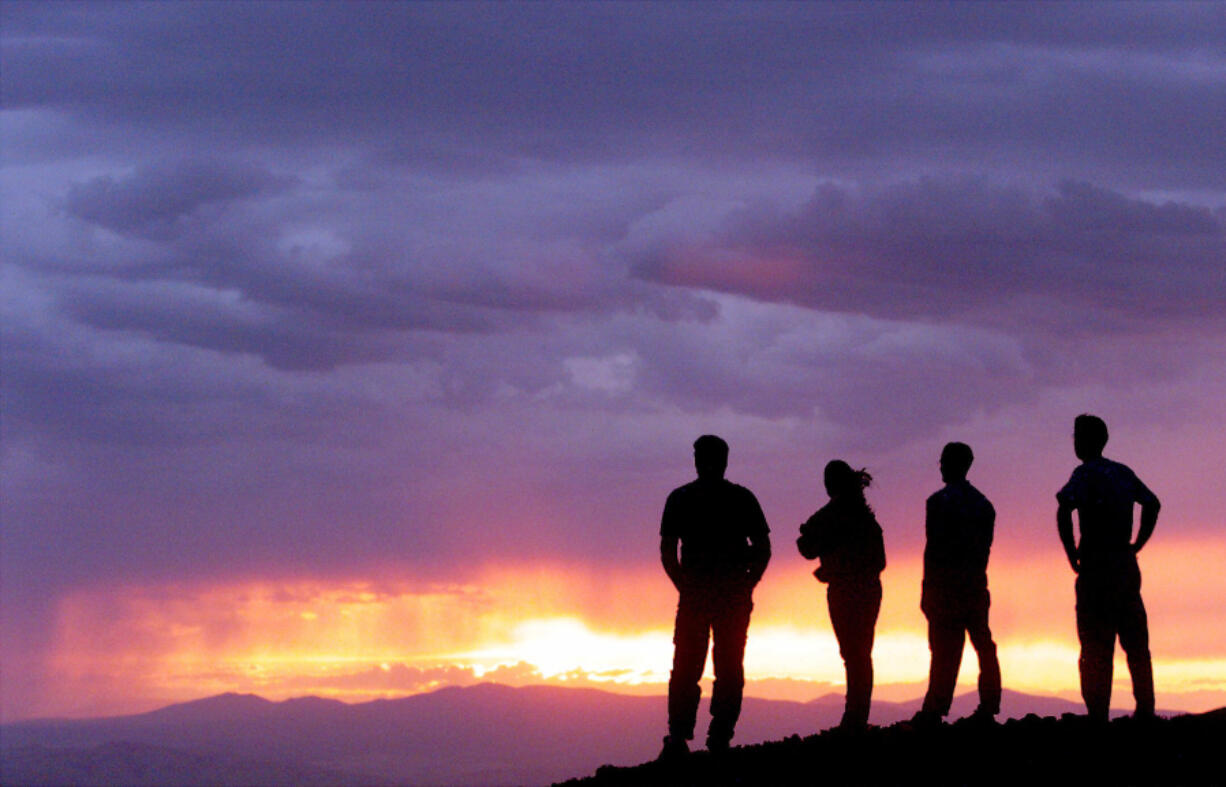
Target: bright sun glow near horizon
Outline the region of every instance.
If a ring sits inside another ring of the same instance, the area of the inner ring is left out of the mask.
[[[252,692],[275,700],[311,694],[352,701],[401,696],[480,681],[593,687],[632,693],[662,693],[671,662],[671,598],[658,577],[634,572],[616,577],[582,577],[580,569],[560,567],[524,572],[506,567],[490,570],[479,585],[394,589],[363,583],[295,583],[192,588],[129,588],[121,593],[76,594],[60,604],[53,667],[61,679],[33,715],[89,715],[132,711],[227,691]],[[806,700],[840,688],[844,671],[816,584],[809,576],[775,576],[761,585],[746,653],[747,695]],[[1048,582],[1035,584],[1030,563],[999,560],[994,567],[996,633],[1006,688],[1033,693],[1075,696],[1077,649],[1065,589],[1047,596]],[[1178,594],[1163,592],[1167,563],[1193,572],[1207,560],[1226,559],[1225,549],[1208,545],[1165,545],[1154,549],[1150,602],[1155,656],[1160,699],[1176,709],[1199,710],[1220,702],[1226,689],[1226,661],[1186,632],[1196,623],[1179,612]],[[874,650],[877,684],[921,684],[927,676],[928,650],[921,617],[911,609],[919,567],[902,561],[886,573],[886,600]],[[605,601],[582,590],[614,581],[627,605],[610,614]],[[961,677],[964,687],[973,685],[978,665],[968,646]],[[1055,626],[1035,627],[1034,620],[1058,620]],[[1127,673],[1121,660],[1116,677],[1126,682]]]

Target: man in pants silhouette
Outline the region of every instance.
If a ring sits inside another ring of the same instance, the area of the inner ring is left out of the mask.
[[[1119,638],[1132,678],[1137,718],[1153,717],[1155,701],[1146,612],[1140,595],[1141,577],[1136,556],[1153,533],[1161,503],[1127,466],[1101,456],[1108,439],[1107,425],[1097,416],[1082,414],[1074,422],[1074,450],[1081,463],[1058,494],[1057,529],[1070,564],[1076,574],[1076,617],[1081,649],[1079,664],[1082,694],[1090,719],[1104,723],[1108,719],[1115,638]],[[1132,536],[1134,502],[1141,505],[1140,524],[1134,543]],[[1077,511],[1080,541],[1074,539],[1072,511]]]
[[[921,607],[928,620],[928,634],[931,657],[929,685],[917,722],[936,723],[949,713],[967,634],[979,658],[979,704],[974,717],[989,721],[999,712],[1002,688],[999,662],[988,622],[990,599],[986,572],[994,533],[995,508],[966,478],[973,459],[972,449],[963,442],[952,442],[943,447],[939,467],[945,487],[929,497],[926,506],[926,542]]]
[[[661,522],[661,559],[666,573],[679,592],[674,634],[674,659],[669,684],[669,733],[660,756],[665,759],[688,753],[687,741],[693,738],[700,695],[699,681],[704,670],[709,639],[713,638],[714,683],[710,711],[712,717],[707,736],[707,749],[714,752],[727,750],[740,712],[744,682],[743,659],[752,604],[751,593],[763,574],[770,557],[768,527],[756,497],[747,489],[724,479],[729,448],[721,438],[705,434],[694,443],[694,458],[698,479],[673,491],[667,498]]]

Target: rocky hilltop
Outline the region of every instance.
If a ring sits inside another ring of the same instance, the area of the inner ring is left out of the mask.
[[[793,736],[782,740],[737,748],[717,757],[701,750],[674,762],[650,762],[631,768],[601,767],[594,776],[563,783],[569,787],[611,787],[623,785],[832,785],[851,784],[1034,785],[1219,785],[1226,784],[1226,707],[1212,712],[1142,721],[1122,717],[1108,724],[1093,725],[1083,716],[1042,717],[1033,715],[989,725],[967,719],[924,729],[905,722],[855,733],[833,729],[808,737]]]

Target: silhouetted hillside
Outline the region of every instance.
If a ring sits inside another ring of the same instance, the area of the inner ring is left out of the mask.
[[[188,785],[203,784],[308,784],[389,783],[403,785],[471,785],[544,784],[592,772],[604,764],[627,766],[655,757],[666,727],[666,703],[664,697],[635,697],[592,690],[537,686],[518,688],[487,684],[391,700],[352,704],[310,697],[275,703],[252,695],[221,695],[133,716],[76,721],[50,720],[0,726],[0,781],[3,785],[85,783]],[[842,696],[831,695],[806,703],[747,699],[734,743],[744,745],[812,733],[836,724],[842,711]],[[1052,714],[1081,710],[1065,700],[1005,692],[1004,715]],[[919,708],[919,699],[906,703],[874,703],[873,722],[884,725],[908,718]],[[972,694],[955,700],[954,715],[969,713],[976,701]],[[58,778],[68,773],[116,774],[116,778],[95,780]],[[277,773],[298,773],[300,778],[278,781]],[[196,779],[194,773],[210,773],[209,779]]]
[[[805,738],[795,736],[779,741],[737,748],[719,757],[699,751],[673,763],[650,762],[632,768],[603,767],[592,777],[564,782],[569,787],[607,787],[655,785],[767,785],[858,784],[1025,785],[1033,787],[1056,785],[1220,785],[1226,782],[1223,750],[1226,734],[1225,708],[1208,713],[1142,722],[1120,717],[1107,725],[1092,725],[1085,716],[1041,717],[1034,715],[992,726],[965,720],[928,729],[916,728],[906,722],[854,734],[834,729]]]
[[[590,771],[604,763],[631,764],[653,755],[664,719],[664,698],[626,696],[597,691],[546,687],[513,688],[493,684],[449,689],[400,699],[353,704],[310,698],[273,702],[251,695],[221,695],[133,716],[75,721],[53,720],[9,724],[0,729],[0,784],[64,784],[62,765],[69,761],[90,763],[97,772],[162,773],[158,781],[123,778],[108,782],[173,785],[210,783],[245,784],[284,783],[269,779],[195,780],[188,769],[163,768],[159,761],[176,756],[234,762],[241,772],[251,773],[250,762],[347,774],[350,781],[420,785],[481,785],[542,784]]]

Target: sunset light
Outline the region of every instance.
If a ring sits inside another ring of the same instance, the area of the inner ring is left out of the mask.
[[[590,686],[638,694],[663,691],[672,658],[670,595],[654,572],[587,575],[581,567],[555,566],[550,570],[491,569],[476,583],[420,589],[387,585],[302,583],[203,588],[128,588],[120,594],[77,594],[60,604],[53,666],[62,682],[43,698],[48,712],[85,713],[101,706],[130,711],[222,691],[253,692],[276,699],[315,694],[353,701],[401,696],[438,688],[493,680],[514,685],[541,683]],[[1215,544],[1155,545],[1148,569],[1159,695],[1180,706],[1207,707],[1226,691],[1226,660],[1216,656],[1221,633],[1210,620],[1198,623],[1201,605],[1180,590],[1186,581],[1226,594],[1226,585],[1214,567],[1226,558],[1226,547]],[[1077,653],[1067,576],[1035,584],[1032,560],[1015,563],[1001,559],[992,569],[999,651],[1007,689],[1075,697]],[[761,587],[746,655],[747,694],[784,698],[768,682],[781,678],[810,683],[814,689],[794,688],[796,699],[808,699],[843,683],[842,661],[822,608],[817,583],[802,571],[769,574]],[[886,603],[873,652],[878,683],[921,686],[927,675],[928,647],[918,606],[916,565],[901,558],[886,575]],[[630,610],[609,602],[594,588],[615,584]],[[976,674],[974,653],[968,647],[961,679],[970,688]],[[82,685],[91,685],[94,705],[84,704],[79,696]],[[1120,656],[1116,672],[1125,693],[1127,671]],[[1045,568],[1062,571],[1054,553]]]
[[[1219,2],[576,2],[0,0],[0,783],[527,785],[557,784],[612,764],[597,787],[644,760],[721,765],[775,743],[791,758],[913,762],[876,745],[899,732],[923,752],[936,737],[1002,765],[1023,760],[1061,775],[1050,736],[1107,726],[1133,737],[1114,751],[1159,751],[1131,740],[1226,718],[1226,151],[1226,4]],[[983,741],[1025,728],[1018,745],[997,750]],[[931,768],[899,783],[950,782]],[[872,781],[854,767],[839,784]]]

